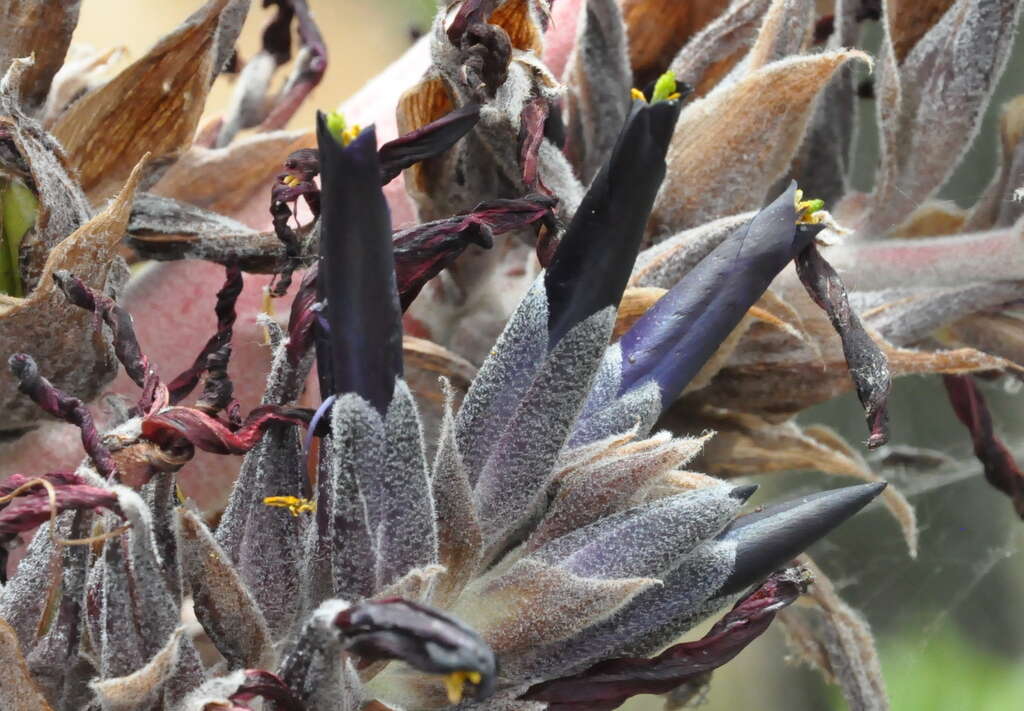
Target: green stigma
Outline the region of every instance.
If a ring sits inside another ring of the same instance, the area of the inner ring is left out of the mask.
[[[25,234],[34,226],[38,210],[38,201],[34,193],[19,178],[4,179],[0,178],[0,292],[17,297],[24,296],[24,287],[20,272],[20,247]]]
[[[337,141],[343,146],[347,146],[358,136],[361,127],[355,124],[349,126],[341,113],[337,111],[333,111],[327,115],[326,121],[328,129]]]
[[[650,103],[654,103],[679,98],[679,94],[677,90],[677,83],[674,72],[668,71],[659,76],[655,84]]]

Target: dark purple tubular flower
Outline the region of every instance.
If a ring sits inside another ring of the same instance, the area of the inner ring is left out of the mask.
[[[664,101],[651,104],[636,100],[610,157],[589,188],[559,244],[544,278],[549,308],[548,323],[549,349],[554,347],[573,326],[607,306],[617,306],[624,290],[641,244],[647,219],[665,172],[665,156],[680,109],[678,101]]]
[[[325,311],[331,334],[320,333],[317,339],[317,357],[322,396],[352,392],[360,394],[383,414],[391,400],[396,378],[402,375],[401,310],[397,293],[389,211],[380,184],[380,168],[374,127],[369,127],[344,148],[328,129],[325,116],[320,112],[317,122],[317,135],[320,154],[323,201],[321,220],[320,257],[318,267],[318,292],[321,300],[326,300]]]
[[[738,229],[698,264],[635,323],[620,341],[622,362],[621,395],[649,381],[656,382],[661,391],[662,407],[666,408],[674,401],[783,268],[808,245],[823,225],[796,225],[798,216],[794,198],[795,182],[748,224]]]
[[[477,633],[451,616],[434,609],[398,598],[362,602],[340,612],[335,619],[335,624],[343,636],[346,648],[366,662],[393,659],[401,660],[421,671],[432,674],[448,675],[466,675],[478,689],[477,698],[486,698],[494,692],[496,664],[493,652]]]

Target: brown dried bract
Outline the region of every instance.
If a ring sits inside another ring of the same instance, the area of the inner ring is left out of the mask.
[[[95,204],[109,196],[144,152],[152,152],[158,167],[176,159],[192,142],[216,68],[217,40],[216,27],[228,0],[212,0],[206,7],[156,44],[146,55],[129,66],[108,83],[75,102],[55,123],[53,133],[65,148],[78,171],[83,188]]]

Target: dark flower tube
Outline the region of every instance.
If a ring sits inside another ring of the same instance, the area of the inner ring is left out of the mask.
[[[448,676],[449,696],[461,697],[462,684],[468,680],[477,688],[476,698],[486,698],[494,692],[496,664],[493,652],[477,633],[451,616],[434,609],[398,598],[358,603],[340,612],[333,621],[344,639],[345,647],[366,662],[399,659],[422,672]]]
[[[367,128],[345,148],[330,133],[324,114],[320,113],[316,122],[324,199],[321,217],[320,253],[317,282],[320,300],[326,300],[325,312],[330,332],[317,338],[318,350],[321,343],[329,343],[329,355],[318,351],[322,395],[353,392],[363,397],[383,414],[391,400],[396,379],[402,375],[402,343],[401,310],[397,293],[389,211],[380,184],[380,168],[374,127]]]
[[[549,351],[575,325],[605,307],[618,305],[639,250],[648,216],[665,173],[665,156],[680,109],[678,101],[667,101],[654,104],[635,101],[609,159],[593,181],[560,242],[545,276],[549,307]]]
[[[808,245],[822,225],[796,225],[798,216],[794,200],[796,184],[792,183],[784,193],[757,214],[750,223],[739,228],[698,264],[634,324],[621,338],[622,368],[621,394],[652,380],[661,388],[662,408],[669,407],[766,289],[777,274]]]

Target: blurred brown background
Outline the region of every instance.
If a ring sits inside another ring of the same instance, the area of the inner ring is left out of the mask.
[[[849,601],[864,611],[879,637],[886,677],[896,711],[1002,711],[1024,707],[1024,568],[1020,553],[1024,537],[1024,525],[1014,517],[1008,501],[985,484],[970,451],[966,432],[956,423],[936,378],[898,380],[892,399],[893,441],[937,449],[956,458],[958,466],[935,473],[892,472],[886,474],[909,494],[919,513],[922,551],[917,561],[909,561],[894,523],[877,507],[854,521],[812,552]],[[326,78],[293,121],[292,127],[311,126],[315,108],[333,108],[409,46],[414,32],[427,28],[433,5],[432,0],[310,0],[328,46],[330,61]],[[836,692],[824,685],[817,674],[791,663],[780,632],[774,628],[715,676],[705,708],[714,711],[730,709],[845,709]],[[198,7],[202,0],[85,0],[76,40],[99,47],[124,46],[131,60]],[[942,196],[970,205],[990,178],[995,154],[994,128],[998,107],[1008,98],[1024,91],[1024,42],[1020,42],[999,88],[979,138]],[[860,404],[850,395],[806,413],[802,420],[830,424],[855,443],[864,437]],[[1021,397],[994,386],[985,390],[1007,441],[1018,446],[1024,439]],[[877,152],[871,102],[861,102],[862,128],[855,166],[855,187],[869,188]],[[760,502],[786,491],[807,491],[822,487],[820,476],[809,472],[763,481]],[[240,46],[243,57],[256,51],[266,14],[255,0]],[[212,114],[227,101],[232,86],[223,79],[214,88],[209,105]],[[662,708],[662,700],[643,696],[624,707],[633,711]]]

